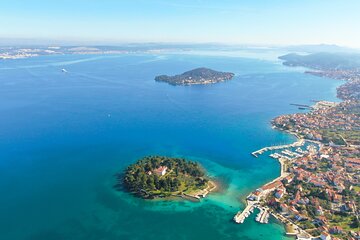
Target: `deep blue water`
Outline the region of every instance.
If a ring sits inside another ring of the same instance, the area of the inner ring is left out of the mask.
[[[293,137],[272,129],[269,121],[277,115],[299,111],[289,103],[309,104],[311,99],[335,100],[335,89],[339,81],[303,74],[301,70],[284,67],[279,62],[237,57],[168,54],[163,55],[81,56],[50,56],[16,60],[0,61],[0,191],[0,231],[1,239],[55,239],[220,239],[285,239],[283,227],[276,223],[261,226],[250,218],[244,225],[236,225],[231,222],[233,215],[243,206],[241,201],[246,194],[279,175],[279,166],[276,161],[263,157],[255,159],[249,153],[264,146],[294,141]],[[209,171],[211,175],[221,180],[224,189],[200,203],[182,202],[146,201],[134,198],[126,193],[113,191],[114,174],[137,159],[148,154],[162,154],[172,156],[180,156],[200,161]],[[217,70],[234,72],[237,76],[231,81],[207,86],[172,86],[154,81],[154,76],[161,74],[177,74],[196,67],[208,67]],[[64,67],[69,73],[60,72]]]

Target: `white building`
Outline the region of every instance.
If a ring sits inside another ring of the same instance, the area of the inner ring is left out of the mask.
[[[329,233],[325,232],[324,232],[320,235],[320,239],[323,240],[331,240],[331,237]]]
[[[155,170],[155,173],[161,176],[165,175],[167,170],[167,167],[165,166],[160,166],[159,168]]]

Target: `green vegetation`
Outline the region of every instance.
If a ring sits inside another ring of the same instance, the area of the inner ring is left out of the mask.
[[[354,144],[358,144],[360,143],[359,138],[360,140],[360,131],[358,130],[349,130],[347,131],[343,130],[339,127],[338,129],[318,129],[319,133],[323,136],[323,142],[327,143],[332,142],[339,145],[344,145],[346,144],[343,139],[347,139],[345,140]]]
[[[172,85],[181,85],[204,84],[215,83],[219,82],[232,79],[234,77],[234,73],[226,72],[221,72],[206,68],[198,68],[183,73],[183,74],[172,76],[162,75],[154,77],[156,81],[165,82],[166,82]]]
[[[360,186],[353,186],[353,188],[355,192],[356,193],[360,193]]]
[[[161,156],[149,156],[141,159],[135,163],[127,167],[123,176],[122,179],[123,186],[129,191],[141,197],[145,198],[166,197],[175,194],[190,193],[207,188],[208,184],[208,180],[205,176],[204,171],[198,163],[179,158],[173,158]]]
[[[301,66],[316,69],[326,70],[341,69],[341,70],[354,69],[360,67],[360,54],[338,53],[328,53],[322,52],[324,53],[315,53],[306,55],[302,55],[293,53],[278,57],[285,61],[283,65],[290,66]]]
[[[328,225],[333,226],[340,226],[343,230],[350,231],[356,229],[358,226],[357,218],[354,216],[349,215],[351,214],[347,214],[341,213],[343,214],[337,213],[331,215],[330,224]]]
[[[304,229],[311,229],[315,228],[314,224],[310,221],[307,220],[305,221],[298,222],[298,225]]]

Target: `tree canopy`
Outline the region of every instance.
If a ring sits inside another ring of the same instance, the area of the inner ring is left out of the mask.
[[[202,167],[196,162],[186,160],[182,158],[173,158],[162,156],[148,156],[139,160],[135,163],[127,167],[123,175],[122,182],[124,186],[127,190],[143,197],[147,197],[151,198],[157,196],[165,196],[174,193],[176,194],[184,192],[188,190],[202,189],[207,186],[208,179],[205,177],[205,173]],[[159,169],[165,169],[166,173],[164,174],[158,172]]]

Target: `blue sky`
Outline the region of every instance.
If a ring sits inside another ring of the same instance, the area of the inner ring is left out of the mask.
[[[252,44],[307,44],[328,43],[360,48],[360,0],[206,0],[118,0],[1,0],[0,7],[0,38],[21,38],[50,39],[104,43],[137,42],[210,42]]]

